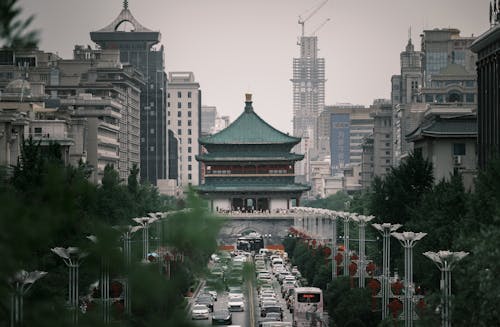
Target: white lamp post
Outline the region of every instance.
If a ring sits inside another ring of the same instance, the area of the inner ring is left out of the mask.
[[[382,223],[384,224],[372,224],[372,226],[382,234],[383,238],[383,264],[382,289],[382,320],[386,319],[389,315],[389,307],[388,309],[390,289],[389,287],[390,269],[390,234],[398,229],[403,225],[399,224]]]
[[[337,254],[337,223],[338,213],[334,211],[330,211],[330,220],[332,228],[331,233],[332,231],[332,260],[331,264],[332,272],[332,280],[336,278],[337,276],[337,264],[335,258]]]
[[[148,259],[149,247],[149,225],[159,219],[156,217],[139,217],[137,218],[132,218],[133,220],[139,224],[143,229],[143,259],[146,263]]]
[[[451,272],[458,262],[468,255],[470,253],[461,251],[459,252],[444,251],[434,252],[429,251],[422,254],[432,260],[441,271],[441,280],[442,300],[441,298],[442,308],[441,314],[442,322],[442,327],[451,327],[450,301],[451,297]]]
[[[350,253],[349,244],[349,222],[357,215],[348,212],[344,212],[339,216],[343,219],[344,227],[344,269],[343,267],[344,276],[349,276],[349,264],[350,258],[349,251]]]
[[[365,234],[366,224],[376,217],[373,216],[356,215],[351,218],[358,224],[359,230],[359,259],[358,276],[359,274],[358,284],[360,288],[365,288],[365,269],[366,265],[365,254]]]
[[[41,278],[47,274],[47,272],[41,271],[36,271],[28,272],[24,270],[21,270],[14,275],[14,277],[9,279],[9,283],[13,289],[13,293],[11,299],[11,321],[10,325],[11,327],[23,325],[24,312],[23,308],[24,300],[24,296],[29,290],[36,281]]]
[[[79,292],[78,285],[78,280],[80,261],[87,255],[81,252],[77,247],[72,247],[64,248],[60,247],[56,247],[51,249],[51,251],[61,257],[69,269],[69,279],[68,286],[69,290],[68,303],[72,309],[73,313],[73,323],[76,324],[78,323],[78,310],[79,300],[78,296]]]
[[[404,305],[403,309],[404,311],[405,327],[412,327],[414,318],[413,299],[414,286],[413,281],[413,248],[416,244],[416,242],[420,240],[427,235],[427,233],[401,232],[403,233],[394,232],[390,234],[398,240],[405,250],[405,282],[404,289],[405,287]]]

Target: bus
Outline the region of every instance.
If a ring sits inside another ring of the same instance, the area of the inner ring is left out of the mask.
[[[293,318],[293,327],[319,327],[323,326],[322,316],[323,314],[323,296],[321,288],[311,287],[298,287],[294,289]]]
[[[253,252],[258,253],[260,249],[264,248],[264,240],[262,235],[257,233],[250,233],[250,234],[239,237],[237,240],[236,246],[237,250],[241,250],[243,251],[250,252],[255,251]]]

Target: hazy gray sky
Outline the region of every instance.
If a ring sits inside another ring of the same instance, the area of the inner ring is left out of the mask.
[[[299,15],[319,4],[322,0],[129,0],[129,8],[137,20],[150,29],[161,31],[167,71],[193,71],[201,87],[203,105],[215,105],[219,112],[234,119],[243,111],[245,91],[253,93],[254,107],[257,113],[275,127],[286,132],[291,131],[292,109],[292,58],[299,56],[299,48],[296,43],[301,31],[297,20]],[[326,60],[326,105],[341,102],[370,105],[375,98],[390,98],[390,76],[399,72],[399,54],[407,44],[409,26],[416,49],[420,49],[420,34],[425,29],[449,27],[458,28],[463,36],[480,35],[488,28],[489,0],[331,0],[305,23],[306,36],[328,18],[332,19],[318,31],[320,54]],[[41,50],[56,52],[64,58],[71,58],[74,44],[93,45],[88,32],[107,26],[119,13],[124,2],[120,0],[19,0],[24,13],[37,15],[31,27],[41,29]]]

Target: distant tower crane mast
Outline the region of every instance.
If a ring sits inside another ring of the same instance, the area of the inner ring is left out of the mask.
[[[299,14],[298,24],[300,24],[302,29],[302,37],[305,36],[305,22],[307,21],[326,4],[329,0],[324,0],[312,10],[306,18],[305,16],[304,20]],[[310,11],[311,9],[307,10]]]

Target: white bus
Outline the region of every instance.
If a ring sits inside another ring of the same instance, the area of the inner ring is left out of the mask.
[[[321,288],[311,287],[299,287],[294,289],[293,318],[293,327],[322,327],[323,301],[323,296]]]

